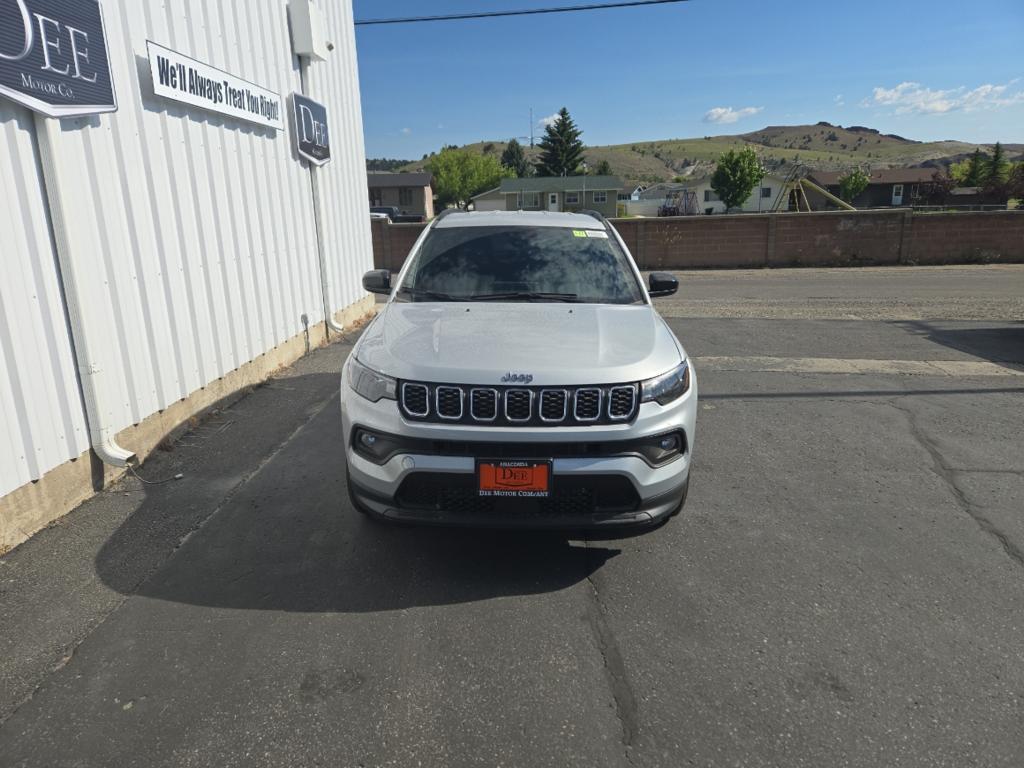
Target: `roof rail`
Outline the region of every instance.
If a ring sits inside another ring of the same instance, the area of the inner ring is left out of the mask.
[[[582,210],[576,211],[577,214],[590,216],[606,226],[609,226],[609,223],[602,213],[589,209],[584,209]]]
[[[451,208],[446,208],[437,215],[433,220],[433,222],[437,222],[449,215],[453,213],[465,213],[465,210],[457,207],[453,207]]]

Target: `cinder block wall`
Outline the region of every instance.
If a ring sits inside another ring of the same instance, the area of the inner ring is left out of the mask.
[[[641,269],[736,268],[799,266],[844,266],[975,263],[981,261],[1024,262],[1024,211],[939,213],[914,214],[910,211],[875,211],[796,213],[617,219],[612,220]],[[425,224],[387,224],[378,220],[373,226],[375,266],[397,272]]]

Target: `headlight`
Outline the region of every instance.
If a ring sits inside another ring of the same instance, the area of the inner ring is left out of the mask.
[[[642,392],[641,402],[654,401],[661,405],[666,405],[685,394],[689,388],[689,369],[688,362],[684,361],[678,367],[667,373],[642,382],[641,387]]]
[[[349,364],[348,377],[350,387],[358,394],[372,402],[376,402],[383,398],[394,400],[396,396],[397,385],[395,379],[375,371],[360,363],[356,358],[352,357]]]

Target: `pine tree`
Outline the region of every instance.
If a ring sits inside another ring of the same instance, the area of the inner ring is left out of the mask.
[[[1000,184],[1005,180],[1008,168],[1008,164],[1005,158],[1004,151],[1000,142],[996,142],[992,155],[985,166],[984,174],[984,181],[992,185],[996,185]]]
[[[602,159],[594,169],[594,175],[601,176],[612,176],[614,174],[609,162],[605,159]]]
[[[514,172],[516,176],[521,178],[529,175],[530,171],[530,165],[527,161],[522,147],[516,139],[512,137],[509,141],[504,151],[501,156],[501,164]]]
[[[979,149],[976,149],[969,159],[966,173],[963,182],[963,186],[980,186],[984,179],[984,161]]]
[[[580,165],[583,159],[583,144],[580,138],[582,132],[577,128],[565,107],[563,106],[554,122],[546,127],[545,134],[539,144],[541,152],[536,167],[538,176],[559,176],[578,175]]]

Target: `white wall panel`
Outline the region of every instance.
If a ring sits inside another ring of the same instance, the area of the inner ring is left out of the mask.
[[[26,483],[39,479],[45,471],[83,452],[90,446],[83,413],[47,219],[45,194],[38,168],[32,112],[0,99],[0,497]]]
[[[368,213],[368,195],[360,97],[357,74],[357,56],[351,4],[346,2],[322,3],[329,39],[336,46],[326,61],[312,63],[309,68],[308,96],[327,105],[332,136],[331,143],[332,161],[318,171],[324,217],[324,235],[330,300],[335,309],[349,305],[366,295],[360,284],[363,273],[373,268],[372,244]]]
[[[76,341],[109,433],[135,424],[301,332],[324,317],[309,168],[292,150],[291,127],[277,131],[154,96],[148,68],[147,38],[280,93],[287,119],[291,92],[301,90],[299,62],[291,53],[285,0],[142,0],[103,3],[118,109],[117,113],[59,121],[37,119],[6,101],[0,103],[0,145],[2,250],[0,373],[0,496],[83,451],[89,444],[49,228],[51,219],[74,290],[68,311],[80,314],[84,339]],[[311,96],[329,105],[333,161],[320,172],[332,312],[363,298],[361,275],[372,263],[354,35],[350,2],[323,3],[334,49],[329,60],[310,65]],[[44,190],[40,163],[52,183]]]

